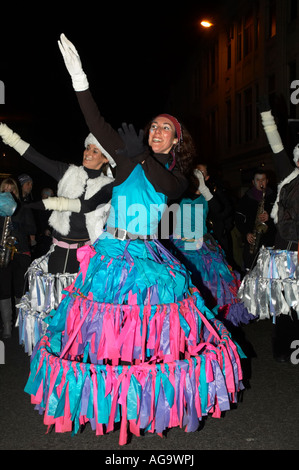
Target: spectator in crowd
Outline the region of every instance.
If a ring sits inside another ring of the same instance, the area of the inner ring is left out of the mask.
[[[30,202],[33,200],[32,199],[33,179],[27,174],[23,173],[17,177],[21,187],[21,192],[20,197],[21,201],[26,202]]]
[[[205,183],[217,201],[216,209],[210,206],[207,218],[207,226],[208,230],[218,242],[225,253],[227,260],[231,266],[234,266],[233,251],[231,232],[234,226],[234,208],[227,191],[224,185],[217,179],[211,176],[208,164],[202,162],[197,165],[197,169],[201,171],[204,177]]]
[[[11,250],[11,255],[8,264],[0,268],[0,307],[3,326],[3,338],[6,339],[11,337],[12,324],[14,320],[13,309],[13,303],[18,304],[24,292],[25,280],[25,274],[31,262],[30,239],[30,235],[35,233],[36,229],[35,221],[31,210],[24,207],[25,203],[20,200],[19,192],[17,182],[11,178],[7,178],[1,183],[0,192],[11,192],[17,202],[17,208],[9,220],[5,217],[0,217],[0,233],[4,234],[5,228],[5,224],[9,222],[9,233],[15,240],[15,244]]]

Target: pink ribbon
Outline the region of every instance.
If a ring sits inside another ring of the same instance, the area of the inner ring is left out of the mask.
[[[92,305],[91,303],[89,309],[87,309],[85,303],[83,303],[84,307],[85,307],[84,310],[85,310],[81,319],[77,324],[75,327],[75,328],[68,341],[59,357],[62,358],[63,358],[67,351],[69,350],[73,343],[76,337],[78,332],[81,328],[88,315],[88,314],[92,307]]]

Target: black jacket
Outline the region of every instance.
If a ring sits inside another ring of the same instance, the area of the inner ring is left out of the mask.
[[[30,235],[34,235],[36,232],[36,226],[33,214],[31,210],[24,207],[25,203],[19,202],[17,207],[14,213],[11,218],[12,226],[11,235],[17,239],[16,247],[18,253],[27,253],[31,251],[30,239]],[[2,234],[5,218],[0,216],[0,233]]]
[[[292,216],[294,223],[289,226],[292,228],[292,233],[287,233],[289,230],[286,223],[282,230],[279,224],[276,236],[275,245],[276,249],[286,249],[297,250],[299,238],[298,236],[299,232],[298,188],[299,182],[299,176],[282,186],[279,201],[279,208],[280,206],[279,215],[283,205],[284,209],[283,212],[289,212]],[[295,168],[291,162],[289,157],[284,148],[282,151],[273,155],[273,159],[278,182],[281,183],[285,178],[289,177]],[[289,240],[294,240],[290,246]]]
[[[246,244],[246,235],[249,233],[253,233],[259,204],[260,201],[255,197],[255,192],[254,188],[250,188],[244,195],[237,206],[235,218],[235,223],[237,228],[244,238]],[[274,245],[276,230],[273,220],[270,216],[276,197],[275,192],[269,186],[266,190],[264,205],[264,210],[269,214],[269,219],[266,223],[268,227],[267,232],[263,235],[262,244],[266,246],[272,246]]]

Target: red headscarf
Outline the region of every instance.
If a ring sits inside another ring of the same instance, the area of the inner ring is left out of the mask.
[[[169,119],[173,124],[175,128],[177,137],[179,142],[182,140],[182,132],[181,125],[177,119],[173,116],[165,113],[166,114],[161,114],[157,117],[165,117]]]
[[[156,117],[165,117],[169,119],[173,124],[175,128],[177,137],[178,139],[178,143],[182,142],[183,138],[182,137],[182,132],[181,125],[177,119],[173,116],[165,113],[166,114],[161,114]],[[171,153],[173,157],[173,159],[172,163],[169,168],[169,171],[171,171],[174,167],[176,163],[175,152],[176,151],[172,151]]]

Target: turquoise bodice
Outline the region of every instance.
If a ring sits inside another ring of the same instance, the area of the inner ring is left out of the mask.
[[[157,192],[147,178],[144,172],[141,164],[138,164],[127,179],[121,184],[113,188],[110,214],[107,221],[107,226],[124,229],[133,234],[144,235],[153,235],[157,233],[158,225],[166,208],[166,201],[167,199],[165,195]]]
[[[176,216],[174,232],[175,235],[181,238],[192,239],[197,239],[201,237],[207,233],[206,221],[208,210],[208,204],[204,197],[201,195],[196,198],[197,199],[192,199],[187,197],[182,199],[180,203],[180,209]]]

